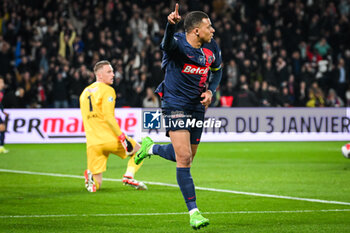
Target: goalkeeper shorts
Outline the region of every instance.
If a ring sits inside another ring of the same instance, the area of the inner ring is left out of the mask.
[[[111,153],[116,155],[123,159],[127,158],[128,156],[125,150],[120,141],[116,141],[118,142],[111,142],[103,144],[87,146],[87,162],[88,168],[92,173],[93,174],[98,174],[103,172],[106,171],[107,162],[108,158]],[[133,139],[127,136],[128,139],[132,144],[134,148],[137,142]]]

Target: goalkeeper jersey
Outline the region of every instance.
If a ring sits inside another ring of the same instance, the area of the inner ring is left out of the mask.
[[[84,127],[86,134],[87,146],[102,144],[110,142],[119,142],[118,138],[115,132],[112,130],[111,123],[114,124],[113,127],[120,131],[119,125],[117,123],[115,119],[115,108],[116,94],[113,88],[106,84],[99,82],[94,82],[94,83],[85,88],[80,97],[80,107],[83,120]]]

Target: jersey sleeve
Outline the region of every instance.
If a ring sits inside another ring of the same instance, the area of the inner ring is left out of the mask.
[[[215,41],[213,40],[212,39],[213,50],[213,54],[214,52],[215,59],[213,63],[210,67],[210,73],[209,85],[208,89],[213,93],[215,93],[216,89],[220,82],[222,77],[222,71],[221,64],[222,62],[221,51],[219,47]]]
[[[108,89],[104,92],[101,102],[102,100],[102,113],[107,123],[111,129],[116,135],[116,136],[120,136],[122,133],[122,132],[115,118],[115,108],[116,94],[113,88],[106,88]]]
[[[167,52],[171,51],[176,49],[178,45],[177,43],[177,39],[174,36],[176,28],[176,25],[174,25],[167,23],[165,30],[164,36],[161,43],[161,49]]]
[[[219,71],[217,70],[221,69],[222,58],[221,55],[221,51],[219,47],[215,41],[216,40],[212,40],[211,44],[212,44],[214,54],[215,58],[214,62],[211,64],[210,69],[212,72]]]

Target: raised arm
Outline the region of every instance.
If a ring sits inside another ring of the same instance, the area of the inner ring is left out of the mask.
[[[175,49],[177,45],[175,39],[174,40],[174,35],[176,28],[176,24],[180,22],[181,18],[178,11],[179,7],[179,6],[176,2],[175,9],[175,10],[168,15],[168,22],[166,26],[165,33],[161,44],[161,48],[166,51],[169,51]]]

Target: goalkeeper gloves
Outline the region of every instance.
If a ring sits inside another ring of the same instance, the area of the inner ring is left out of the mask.
[[[121,142],[121,143],[128,155],[132,153],[131,152],[133,151],[133,146],[130,141],[129,141],[124,133],[122,133],[118,138]]]

